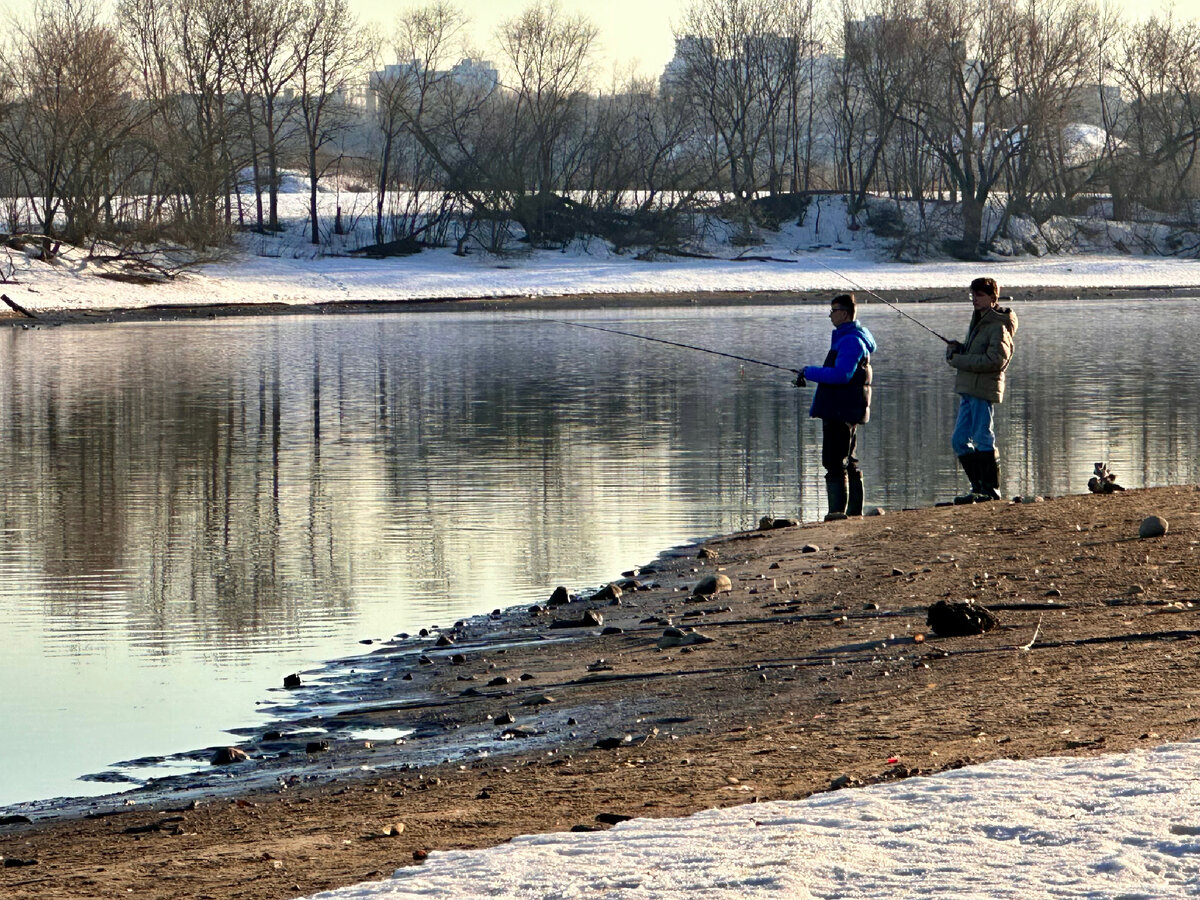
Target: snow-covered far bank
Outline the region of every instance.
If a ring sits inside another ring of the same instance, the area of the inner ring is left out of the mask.
[[[379,260],[356,258],[281,259],[245,255],[187,270],[169,283],[140,285],[96,277],[97,265],[67,255],[56,265],[20,259],[0,292],[37,315],[84,310],[144,309],[150,307],[256,304],[300,305],[604,294],[691,294],[705,292],[823,292],[869,289],[879,292],[963,287],[981,273],[995,276],[1006,294],[1037,287],[1077,288],[1081,296],[1093,296],[1106,289],[1168,289],[1200,286],[1200,261],[1172,258],[1116,256],[1069,256],[1009,259],[979,263],[937,262],[914,264],[879,262],[871,252],[823,250],[788,253],[786,262],[663,258],[651,263],[609,253],[536,251],[520,257],[500,258],[479,254],[461,258],[444,248],[408,257]]]
[[[310,244],[304,197],[286,193],[279,198],[284,231],[271,234],[240,232],[219,261],[186,268],[175,279],[138,284],[145,272],[129,260],[98,261],[76,248],[64,247],[52,263],[36,259],[36,246],[24,253],[7,247],[0,256],[0,292],[36,315],[169,307],[397,303],[432,300],[530,298],[584,295],[685,295],[703,293],[823,293],[858,289],[880,291],[964,290],[971,279],[985,273],[997,278],[1003,291],[1017,295],[1024,289],[1055,288],[1095,297],[1105,291],[1200,289],[1200,260],[1119,252],[1117,247],[1166,245],[1167,237],[1150,238],[1155,226],[1109,223],[1091,228],[1084,242],[1078,222],[1051,223],[1026,235],[1024,243],[1075,247],[1077,251],[1050,255],[1001,256],[982,262],[929,261],[917,263],[896,262],[891,244],[867,228],[852,226],[841,197],[818,197],[803,217],[786,222],[775,230],[703,216],[690,247],[707,259],[659,254],[651,261],[634,252],[618,253],[601,238],[576,239],[566,250],[534,250],[512,239],[504,256],[491,255],[471,243],[468,257],[455,256],[450,248],[429,249],[411,256],[377,259],[345,255],[373,243],[368,194],[322,194],[323,244]],[[338,208],[343,211],[346,234],[331,234],[330,225]]]
[[[390,880],[359,884],[314,896],[342,900],[409,900],[422,897],[527,900],[557,898],[746,900],[750,898],[976,898],[1024,900],[1043,898],[1183,898],[1200,893],[1200,742],[1190,742],[1144,751],[1093,758],[1045,758],[1018,762],[1002,760],[927,777],[817,795],[803,801],[759,803],[708,811],[683,819],[633,819],[602,833],[560,833],[526,836],[486,850],[434,852],[421,867],[399,869]]]

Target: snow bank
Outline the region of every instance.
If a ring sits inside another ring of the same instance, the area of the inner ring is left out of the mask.
[[[353,886],[315,896],[332,900],[408,900],[425,897],[524,900],[559,898],[746,900],[750,898],[1011,898],[1015,900],[1078,898],[1179,898],[1200,893],[1200,743],[1188,743],[1092,759],[1051,758],[1017,762],[1003,760],[928,777],[818,795],[803,801],[762,803],[705,812],[684,819],[635,819],[601,833],[561,833],[520,837],[491,850],[434,852],[422,867],[400,869],[390,880]]]

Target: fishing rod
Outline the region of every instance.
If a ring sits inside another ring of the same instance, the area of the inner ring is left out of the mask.
[[[758,365],[786,371],[799,376],[802,370],[784,366],[751,358],[684,343],[588,324],[555,319],[548,319],[548,321],[563,325],[583,328],[655,342],[686,349],[690,349]]]
[[[859,290],[874,297],[892,309],[900,315],[908,319],[935,336],[949,346],[956,342],[941,335],[919,320],[905,312],[876,292],[857,283],[844,274],[836,270],[817,259],[813,259],[819,265],[841,278]]]

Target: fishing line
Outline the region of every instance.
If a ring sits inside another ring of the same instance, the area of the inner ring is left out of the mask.
[[[876,292],[857,283],[844,274],[814,258],[814,262],[841,278],[859,290],[874,297],[892,309],[900,315],[908,319],[927,331],[948,345],[956,342],[941,335],[919,320],[905,312]]]
[[[538,321],[547,321],[563,325],[583,328],[655,342],[686,349],[690,349],[758,365],[786,371],[796,375],[801,374],[801,370],[764,361],[698,346],[624,331],[576,322],[554,319],[541,319]]]

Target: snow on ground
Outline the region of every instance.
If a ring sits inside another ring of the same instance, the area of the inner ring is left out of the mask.
[[[409,900],[422,897],[455,898],[638,900],[807,898],[1008,898],[1024,900],[1043,898],[1180,898],[1200,895],[1200,741],[1096,758],[1048,758],[1018,762],[1002,760],[932,776],[816,795],[802,801],[759,803],[703,812],[683,819],[635,819],[598,833],[559,833],[518,837],[506,845],[475,851],[433,852],[421,867],[399,869],[390,880],[366,883],[316,895],[339,900]]]
[[[301,304],[432,299],[530,297],[596,293],[688,293],[712,291],[831,291],[869,288],[878,291],[964,286],[981,273],[995,276],[1006,293],[1034,286],[1078,287],[1081,293],[1112,287],[1186,287],[1200,284],[1200,261],[1173,258],[1114,256],[1075,256],[1008,260],[982,263],[935,262],[911,264],[879,262],[870,255],[819,251],[794,255],[795,263],[688,260],[641,262],[625,257],[539,251],[527,257],[499,259],[478,255],[462,259],[441,248],[405,258],[381,260],[339,257],[310,260],[246,257],[190,270],[169,284],[142,286],[89,277],[86,266],[35,264],[13,276],[18,283],[0,284],[0,291],[36,313],[60,310],[231,303],[264,303]]]
[[[576,242],[565,251],[535,250],[514,242],[505,256],[492,256],[476,248],[465,259],[442,247],[407,257],[379,260],[328,254],[370,244],[370,219],[358,194],[336,196],[321,194],[325,206],[354,204],[348,237],[327,234],[320,250],[307,243],[304,197],[285,193],[280,199],[286,231],[278,236],[242,234],[223,260],[188,269],[168,284],[139,285],[96,277],[119,267],[87,260],[80,251],[67,249],[54,265],[36,261],[9,249],[0,260],[0,292],[36,313],[77,309],[244,303],[318,304],[323,303],[627,293],[684,294],[699,292],[826,292],[859,288],[880,291],[964,286],[981,274],[993,274],[1007,293],[1038,286],[1079,287],[1081,295],[1111,287],[1192,287],[1200,285],[1200,264],[1198,260],[1115,252],[1008,257],[977,263],[938,260],[914,264],[890,261],[885,242],[865,228],[850,228],[841,198],[822,198],[800,224],[793,222],[776,231],[753,229],[754,245],[739,250],[728,241],[734,229],[711,223],[696,248],[724,258],[715,260],[660,256],[654,261],[639,261],[634,253],[616,254],[600,239]],[[731,261],[738,253],[769,258],[765,261]]]

